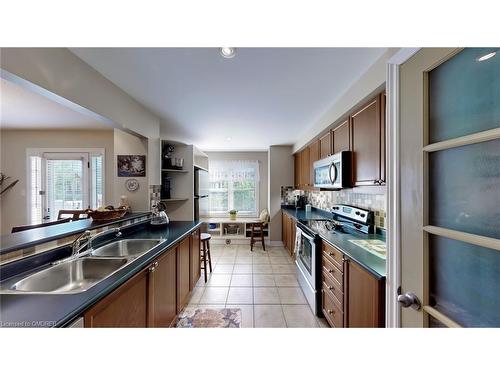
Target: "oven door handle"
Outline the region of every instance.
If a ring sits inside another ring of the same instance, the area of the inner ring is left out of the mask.
[[[305,233],[302,229],[301,231],[301,235],[302,235],[306,238],[311,242],[314,242],[314,238]]]

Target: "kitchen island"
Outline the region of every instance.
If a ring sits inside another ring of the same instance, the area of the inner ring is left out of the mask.
[[[172,222],[164,228],[151,228],[147,219],[128,226],[122,229],[123,234],[121,239],[160,239],[160,243],[130,262],[113,274],[81,293],[67,294],[49,293],[43,294],[0,292],[0,327],[60,327],[69,325],[78,318],[85,317],[85,326],[168,326],[175,317],[176,312],[183,307],[188,298],[189,294],[200,275],[199,265],[199,227],[201,223],[197,221],[184,221]],[[113,314],[107,315],[105,320],[99,321],[96,316],[88,317],[85,313],[101,303],[101,312],[104,311],[102,303],[112,308],[113,302],[121,300],[116,295],[125,295],[127,285],[140,275],[144,276],[144,289],[139,291],[145,295],[135,293],[136,299],[128,300],[126,306],[131,306],[131,312],[144,312],[140,320],[127,320],[127,317],[114,320]],[[2,280],[2,285],[8,285],[39,270],[50,267],[49,257],[45,256],[31,262],[29,258],[11,262],[0,267],[10,278]],[[155,288],[169,288],[169,301],[154,300]],[[167,257],[171,261],[166,268],[157,267],[157,273],[153,267]],[[63,258],[71,253],[71,249],[57,249],[58,257]],[[147,305],[140,305],[143,300]],[[157,305],[163,301],[164,305]],[[110,296],[114,298],[106,300]]]

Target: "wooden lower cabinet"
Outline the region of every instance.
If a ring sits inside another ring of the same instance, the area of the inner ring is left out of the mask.
[[[294,250],[295,245],[296,227],[296,220],[284,212],[282,212],[282,241],[284,246],[288,251],[291,257],[295,257]]]
[[[190,294],[190,238],[186,238],[180,242],[177,251],[177,314],[181,311],[188,301],[188,298]]]
[[[190,247],[190,290],[193,290],[201,275],[200,260],[200,255],[201,251],[200,244],[201,244],[200,239],[200,233],[202,232],[198,229],[192,233],[190,239],[191,240]]]
[[[149,318],[148,309],[149,283],[149,270],[145,269],[133,277],[117,289],[97,303],[84,314],[84,326],[92,328],[125,327],[147,327]]]
[[[150,300],[148,306],[150,310],[149,322],[148,326],[157,327],[169,327],[176,316],[177,311],[176,300],[176,289],[177,285],[176,274],[176,254],[177,250],[174,249],[159,257],[157,261],[153,264],[154,270],[150,274]]]
[[[89,328],[98,327],[169,327],[177,315],[187,303],[190,295],[191,285],[196,284],[200,274],[199,249],[200,229],[185,238],[177,245],[155,259],[146,267],[97,303],[84,313],[84,326]]]
[[[348,279],[347,286],[347,321],[348,327],[363,328],[385,327],[385,283],[377,279],[360,266],[349,260],[347,270]]]
[[[337,248],[324,241],[322,247],[322,311],[326,319],[331,326],[337,328],[343,327],[368,328],[385,327],[385,285],[384,280],[379,280],[353,261],[348,258]]]

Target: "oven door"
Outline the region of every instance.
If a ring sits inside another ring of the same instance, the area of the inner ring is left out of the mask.
[[[301,235],[300,244],[299,250],[297,254],[297,264],[306,278],[312,289],[315,290],[316,288],[316,268],[315,270],[316,245],[314,239],[314,237],[310,236],[303,231],[302,231]]]

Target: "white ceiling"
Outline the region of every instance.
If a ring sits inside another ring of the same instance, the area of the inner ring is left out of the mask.
[[[99,121],[92,117],[69,108],[40,94],[5,79],[1,77],[0,82],[0,124],[2,128],[9,129],[112,129],[109,125]]]
[[[273,144],[293,144],[304,131],[308,128],[385,52],[386,48],[238,48],[233,59],[224,59],[217,48],[75,48],[70,50],[160,117],[162,121],[162,136],[188,143],[193,143],[204,150],[262,150]]]

